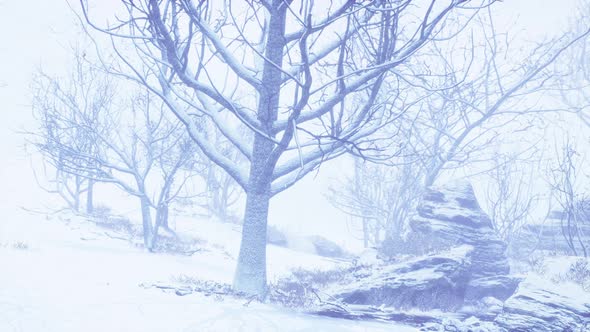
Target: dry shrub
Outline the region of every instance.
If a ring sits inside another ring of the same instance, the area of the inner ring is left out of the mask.
[[[356,267],[351,268],[339,268],[328,270],[311,270],[297,269],[293,271],[290,276],[280,279],[275,283],[269,284],[269,301],[286,307],[295,308],[307,308],[321,303],[320,290],[331,284],[337,283],[345,280],[346,276],[351,275]]]
[[[544,275],[546,272],[547,268],[545,260],[545,256],[541,253],[536,252],[530,255],[528,259],[527,258],[527,263],[532,271],[540,275]]]
[[[584,258],[580,258],[570,265],[568,271],[564,274],[560,274],[553,279],[554,282],[572,282],[579,285],[586,291],[590,292],[590,264],[588,260]]]

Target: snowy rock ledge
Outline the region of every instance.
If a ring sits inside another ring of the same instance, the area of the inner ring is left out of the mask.
[[[519,286],[517,292],[504,303],[503,311],[495,320],[496,324],[505,328],[509,331],[537,331],[541,332],[548,331],[590,331],[590,294],[582,290],[578,285],[570,284],[556,285],[535,275],[530,275]]]
[[[367,305],[391,307],[399,309],[408,309],[415,308],[423,310],[438,309],[446,311],[453,311],[463,306],[463,293],[470,277],[472,246],[460,246],[439,254],[420,257],[403,262],[374,268],[369,275],[359,277],[359,279],[335,291],[335,297],[347,304],[363,304]]]

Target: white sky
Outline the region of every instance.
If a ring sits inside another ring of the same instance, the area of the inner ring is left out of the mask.
[[[50,71],[60,72],[66,65],[64,58],[67,47],[79,37],[74,18],[65,0],[50,0],[0,1],[0,30],[2,34],[0,49],[0,87],[0,111],[3,116],[0,122],[0,153],[3,157],[0,166],[0,211],[14,209],[23,206],[39,206],[38,201],[46,199],[44,195],[35,185],[27,159],[23,151],[24,138],[16,132],[32,127],[29,97],[29,81],[34,70],[41,64]],[[342,159],[322,168],[316,180],[313,174],[287,192],[280,195],[271,204],[271,223],[304,233],[319,233],[327,236],[334,235],[334,230],[343,231],[346,227],[348,218],[330,206],[321,193],[327,186],[330,177],[336,177],[348,164]],[[575,0],[506,0],[494,6],[498,17],[497,27],[501,30],[509,26],[515,31],[522,30],[520,38],[532,40],[562,30],[567,24],[570,16],[575,14]],[[70,0],[74,6],[78,6],[78,0]]]

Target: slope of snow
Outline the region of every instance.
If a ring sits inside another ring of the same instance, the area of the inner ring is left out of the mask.
[[[78,217],[58,215],[51,217],[15,210],[13,216],[2,221],[0,231],[0,331],[102,331],[339,331],[414,331],[415,329],[389,323],[350,321],[304,315],[290,310],[260,303],[250,303],[247,307],[242,299],[208,297],[198,294],[179,296],[152,288],[145,288],[140,285],[169,281],[176,276],[182,275],[230,283],[236,261],[227,255],[210,250],[187,256],[147,253],[127,242],[106,237],[101,229]],[[297,266],[318,267],[334,266],[335,262],[281,248],[269,247],[269,275],[276,277]],[[238,243],[233,242],[236,235],[231,225],[214,225],[204,221],[196,228],[209,232],[209,244],[226,239],[230,256],[235,256]],[[26,248],[19,249],[14,246],[19,243]]]

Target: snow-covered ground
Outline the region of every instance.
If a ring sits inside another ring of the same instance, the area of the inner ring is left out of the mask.
[[[106,236],[103,229],[79,217],[62,213],[46,215],[20,210],[0,223],[0,331],[60,331],[307,331],[415,331],[413,328],[377,322],[358,322],[311,316],[287,309],[254,302],[245,307],[245,300],[230,298],[209,297],[199,294],[180,296],[144,286],[159,282],[169,282],[179,276],[230,283],[234,268],[238,233],[235,226],[204,221],[193,222],[194,229],[184,233],[199,232],[208,236],[207,250],[190,256],[148,253],[128,242]],[[332,266],[340,263],[315,256],[269,245],[269,274],[272,279],[284,274],[294,267],[319,268]]]

